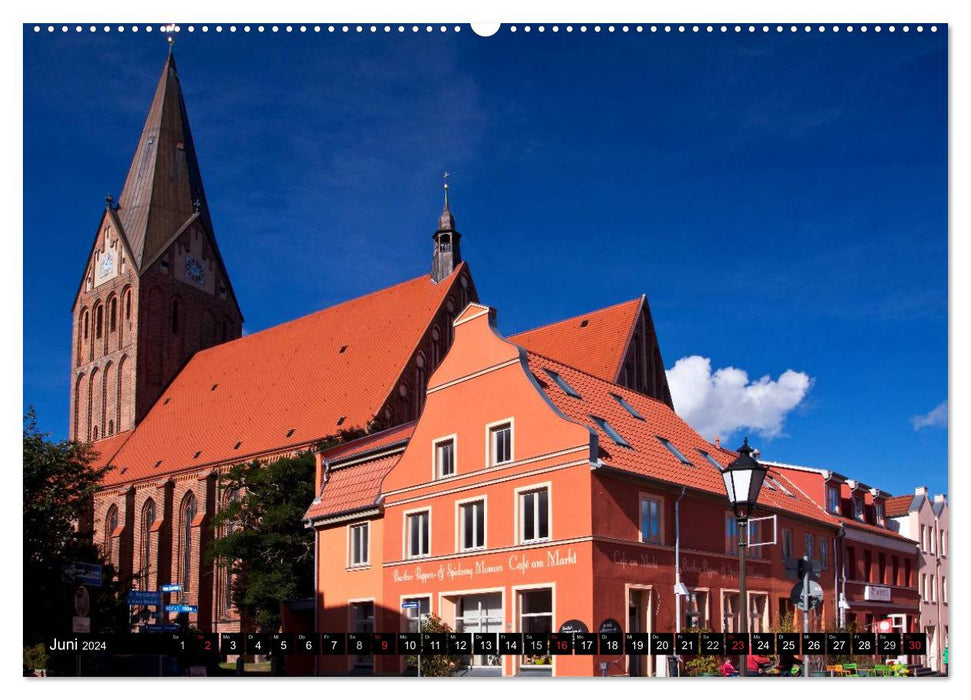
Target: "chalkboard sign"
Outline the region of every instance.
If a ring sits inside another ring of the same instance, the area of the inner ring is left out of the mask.
[[[586,633],[589,631],[586,625],[582,621],[575,619],[570,619],[563,623],[559,629],[559,633]]]
[[[623,631],[619,622],[611,618],[606,618],[601,624],[599,630],[600,633],[611,634],[622,634]]]

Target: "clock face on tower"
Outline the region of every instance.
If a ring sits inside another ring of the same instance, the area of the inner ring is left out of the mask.
[[[206,273],[202,263],[195,259],[187,256],[185,260],[185,275],[187,279],[199,285],[204,285]]]
[[[100,262],[100,267],[99,271],[101,277],[104,277],[111,273],[113,266],[113,257],[111,253],[106,251],[101,257]]]

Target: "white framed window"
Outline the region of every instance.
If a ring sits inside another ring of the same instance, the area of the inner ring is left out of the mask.
[[[828,488],[828,509],[831,514],[839,514],[839,504],[840,506],[839,489],[836,487],[832,486]]]
[[[935,554],[935,550],[936,534],[934,530],[933,526],[929,526],[928,531],[929,552],[931,555]]]
[[[864,500],[862,496],[857,496],[853,498],[854,508],[854,517],[859,520],[863,521],[865,518],[864,504]]]
[[[369,523],[363,523],[348,527],[349,552],[348,563],[348,567],[363,567],[369,565]]]
[[[513,461],[513,421],[511,419],[488,425],[488,447],[489,451],[487,463],[490,466],[496,466],[508,463]]]
[[[884,517],[884,507],[882,503],[874,503],[874,513],[875,521],[877,525],[884,526],[885,522]]]
[[[538,488],[532,488],[517,490],[518,510],[518,533],[520,542],[528,542],[549,539],[550,509],[549,486]]]
[[[435,440],[433,446],[433,479],[440,479],[454,476],[456,472],[456,437],[455,435]]]
[[[406,514],[405,541],[405,558],[417,558],[430,556],[430,524],[431,514],[429,509]]]
[[[458,551],[464,551],[486,548],[486,500],[482,498],[458,503]]]
[[[920,541],[919,543],[920,551],[925,552],[927,551],[926,544],[926,525],[920,525]]]
[[[641,494],[640,499],[640,541],[645,543],[662,544],[662,500],[657,497]]]
[[[941,602],[946,605],[948,604],[947,591],[947,580],[945,576],[941,576]]]

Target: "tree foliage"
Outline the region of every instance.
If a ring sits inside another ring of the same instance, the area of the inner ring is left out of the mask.
[[[127,609],[121,591],[127,583],[114,581],[114,569],[102,561],[90,528],[83,528],[95,492],[108,467],[94,469],[91,465],[97,453],[90,445],[69,441],[54,442],[49,435],[38,431],[35,412],[31,408],[23,420],[23,504],[24,619],[23,638],[25,646],[41,643],[46,635],[70,633],[74,612],[73,599],[77,583],[62,581],[62,565],[69,561],[102,564],[103,586],[90,588],[92,633],[128,630]]]
[[[421,658],[421,676],[426,677],[445,677],[450,676],[464,667],[463,657],[457,655],[435,654],[423,654]],[[451,627],[436,615],[429,615],[423,619],[421,627],[422,633],[448,633],[453,631]],[[407,663],[409,667],[418,667],[418,656],[407,656]]]
[[[220,477],[221,493],[229,496],[228,505],[213,519],[216,535],[209,548],[208,556],[220,566],[229,566],[233,577],[232,600],[245,619],[252,620],[261,631],[278,631],[281,623],[281,602],[313,596],[313,533],[304,527],[303,517],[314,496],[313,487],[315,465],[313,455],[308,452],[291,458],[281,458],[267,464],[256,462],[236,465]]]

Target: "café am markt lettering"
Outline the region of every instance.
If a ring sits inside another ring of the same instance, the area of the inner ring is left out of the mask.
[[[577,565],[577,552],[571,547],[564,549],[558,548],[554,550],[538,552],[534,550],[512,553],[501,564],[499,558],[481,558],[474,561],[461,560],[439,564],[417,565],[413,567],[395,567],[392,573],[393,581],[397,583],[414,581],[423,584],[433,581],[449,582],[463,579],[473,580],[486,575],[499,574],[509,571],[523,575],[529,570],[544,569]]]

